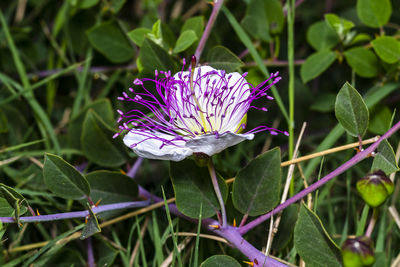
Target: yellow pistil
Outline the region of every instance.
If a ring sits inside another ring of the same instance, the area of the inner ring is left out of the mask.
[[[204,128],[204,132],[207,132],[207,127],[205,118],[199,103],[195,94],[193,83],[195,66],[196,66],[196,57],[193,56],[191,61],[191,65],[190,82],[190,88],[193,94],[193,98],[196,104],[199,109],[200,116],[203,128]]]

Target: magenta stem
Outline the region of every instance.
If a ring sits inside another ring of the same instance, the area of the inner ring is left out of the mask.
[[[88,267],[93,267],[97,266],[95,265],[94,252],[93,254],[92,238],[90,237],[86,239],[87,249],[87,257]]]
[[[270,212],[266,214],[261,216],[240,228],[239,229],[239,233],[243,235],[253,228],[267,220],[272,216],[278,213],[290,205],[298,201],[304,197],[308,194],[314,191],[332,179],[344,172],[348,169],[364,159],[368,157],[371,152],[375,151],[379,144],[384,140],[388,138],[400,129],[400,120],[393,127],[374,143],[364,150],[358,153],[345,163],[321,179],[308,187],[278,206]]]

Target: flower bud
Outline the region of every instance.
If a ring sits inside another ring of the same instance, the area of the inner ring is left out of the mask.
[[[394,189],[394,185],[392,181],[388,178],[382,170],[379,170],[369,174],[363,178],[358,181],[356,187],[361,196],[368,205],[372,207],[378,207],[393,193]]]
[[[349,238],[343,244],[341,253],[343,259],[343,263],[345,267],[358,267],[371,266],[375,262],[373,242],[372,243],[371,239],[365,236],[359,236],[361,237]]]

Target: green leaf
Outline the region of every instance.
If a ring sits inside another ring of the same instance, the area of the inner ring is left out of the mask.
[[[109,99],[102,99],[98,99],[86,106],[74,117],[71,119],[68,130],[68,137],[69,145],[73,148],[80,149],[81,145],[80,140],[84,120],[88,111],[88,110],[92,110],[101,117],[104,122],[108,125],[111,126],[115,124],[114,113],[111,103]]]
[[[165,50],[155,43],[147,38],[145,38],[142,45],[139,55],[140,62],[142,63],[143,68],[154,73],[154,70],[165,71],[171,70],[173,73],[175,70],[174,62],[171,59],[169,55]]]
[[[138,194],[138,187],[136,183],[129,177],[120,173],[121,172],[115,172],[102,170],[92,172],[86,175],[86,178],[90,185],[91,190],[90,195],[91,199],[96,203],[97,201],[101,200],[101,204],[109,204],[113,203],[134,201]],[[99,218],[104,219],[112,216],[116,214],[116,212],[105,212],[99,214]]]
[[[0,184],[0,195],[6,200],[9,205],[14,211],[14,215],[17,225],[20,226],[20,222],[19,219],[20,215],[21,215],[26,212],[28,204],[25,198],[13,188],[1,183]]]
[[[189,217],[197,219],[200,213],[200,208],[201,206],[202,218],[208,218],[214,215],[216,211],[220,210],[219,203],[214,191],[209,173],[208,173],[207,168],[197,166],[193,160],[186,160],[179,162],[170,162],[170,175],[174,189],[176,198],[176,204],[179,211]],[[225,182],[222,178],[218,177],[218,181],[222,196],[226,200],[228,192],[227,186]]]
[[[242,213],[252,216],[256,216],[267,212],[276,206],[280,198],[281,174],[281,169],[280,165],[281,161],[279,148],[275,148],[262,154],[254,159],[245,167],[239,171],[234,182],[233,187],[232,199],[235,207],[237,209]]]
[[[385,25],[389,21],[392,11],[391,0],[357,0],[357,12],[358,16],[363,23],[371,27],[378,28]]]
[[[124,5],[126,1],[127,0],[112,0],[111,3],[111,7],[110,7],[113,13],[115,14],[119,12],[120,10]]]
[[[370,114],[374,114],[373,115],[370,121],[368,129],[371,132],[375,134],[384,134],[390,127],[392,118],[392,114],[389,108],[385,106],[377,105],[379,106],[374,107]]]
[[[300,72],[303,82],[305,83],[317,77],[322,73],[335,61],[336,57],[336,53],[332,51],[327,50],[323,50],[315,53],[309,56],[301,67]]]
[[[187,30],[183,32],[182,32],[180,36],[178,38],[176,42],[175,49],[174,47],[173,53],[179,53],[184,51],[188,48],[195,42],[199,39],[198,38],[196,34],[193,30]]]
[[[238,68],[243,65],[243,62],[233,53],[227,48],[222,46],[215,46],[217,47],[213,47],[208,53],[207,56],[207,60],[210,66],[214,67],[213,68],[225,70],[228,73],[233,72]]]
[[[341,39],[343,40],[348,32],[354,27],[354,23],[346,19],[340,17],[334,14],[325,14],[325,20],[332,29],[334,29],[334,30],[340,38]]]
[[[316,50],[328,50],[336,46],[339,42],[340,41],[337,34],[336,33],[325,21],[320,21],[313,24],[308,28],[307,33],[307,40],[310,45]]]
[[[113,263],[119,253],[119,251],[110,245],[109,245],[107,241],[103,239],[96,240],[97,247],[96,245],[98,258],[97,261],[97,266],[113,266]]]
[[[266,1],[260,0],[250,0],[246,10],[246,14],[241,23],[243,28],[250,34],[253,38],[268,42],[272,39],[269,33],[269,22],[265,10],[264,6]]]
[[[360,33],[354,36],[354,37],[351,41],[349,45],[354,45],[354,44],[367,42],[371,40],[371,36],[367,34],[363,33]]]
[[[101,228],[100,227],[96,216],[92,210],[91,206],[88,204],[87,203],[87,207],[89,211],[89,217],[87,222],[81,233],[80,238],[82,240],[83,240],[97,233],[101,232]]]
[[[204,28],[204,17],[202,16],[194,16],[196,17],[192,17],[185,21],[184,25],[182,27],[181,31],[182,33],[188,30],[190,30],[194,31],[197,37],[197,38],[201,38]]]
[[[370,78],[374,77],[378,75],[378,62],[377,58],[373,52],[364,47],[356,47],[343,52],[347,62],[351,67],[359,76],[363,77]]]
[[[0,133],[7,133],[8,131],[8,120],[4,112],[0,109]]]
[[[114,63],[122,63],[132,59],[133,55],[133,48],[125,34],[116,22],[112,21],[108,21],[95,26],[88,31],[87,34],[89,41],[94,48],[99,52],[104,55],[107,59]]]
[[[81,9],[85,9],[90,8],[97,4],[100,1],[98,0],[79,0],[78,2],[80,10]]]
[[[278,0],[270,0],[264,2],[264,6],[267,18],[269,25],[271,35],[272,34],[278,34],[282,32],[284,26],[285,20],[285,18],[281,4],[282,3]]]
[[[129,32],[128,31],[128,36],[137,46],[141,47],[146,36],[148,34],[152,32],[150,29],[144,28],[137,28],[133,30]]]
[[[200,266],[201,267],[240,267],[241,265],[240,263],[233,258],[229,256],[225,255],[215,255],[206,259]]]
[[[372,164],[371,171],[380,170],[384,172],[388,175],[399,170],[396,159],[395,154],[391,145],[390,144],[387,140],[383,140],[379,145],[377,149],[377,152],[375,156]]]
[[[301,206],[299,215],[294,232],[294,243],[296,250],[307,266],[328,266],[333,267],[338,266],[342,266],[341,259],[340,250],[330,237],[323,226],[322,223],[316,214],[310,210],[303,204]]]
[[[316,98],[314,102],[310,107],[311,110],[313,110],[321,112],[329,112],[334,110],[336,95],[332,93],[320,93]]]
[[[336,117],[342,126],[350,135],[355,136],[363,136],[368,126],[369,120],[369,114],[368,109],[364,101],[358,91],[347,82],[342,86],[336,98],[335,109],[335,113]]]
[[[13,212],[14,212],[14,208],[10,206],[10,205],[6,199],[2,197],[0,199],[0,217],[7,217],[12,216]]]
[[[400,42],[398,41],[394,38],[390,36],[380,36],[371,42],[372,46],[379,57],[386,62],[391,64],[395,63],[400,60]]]
[[[125,162],[125,148],[119,137],[115,139],[111,138],[114,134],[114,130],[107,125],[105,123],[91,108],[87,113],[83,124],[81,138],[81,143],[82,149],[86,157],[91,161],[102,166],[113,167],[121,165]]]
[[[279,251],[280,251],[287,247],[287,246],[292,238],[295,224],[297,220],[299,211],[299,205],[297,204],[292,204],[283,211],[280,224],[279,225],[278,231],[273,241],[272,248],[273,249]]]
[[[45,157],[43,172],[44,180],[47,186],[55,195],[68,199],[80,199],[90,195],[90,188],[88,183],[85,177],[78,172],[74,167],[65,161],[60,157],[46,152]]]

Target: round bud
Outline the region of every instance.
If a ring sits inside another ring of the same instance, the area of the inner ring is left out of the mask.
[[[373,242],[372,243],[371,239],[365,236],[359,236],[361,237],[349,238],[343,244],[341,252],[343,260],[344,267],[360,267],[371,266],[375,262]]]
[[[394,189],[394,184],[386,175],[382,170],[378,170],[365,176],[365,177],[359,180],[356,185],[357,189],[361,196],[368,205],[372,207],[377,207],[384,203],[387,198],[393,193]]]

